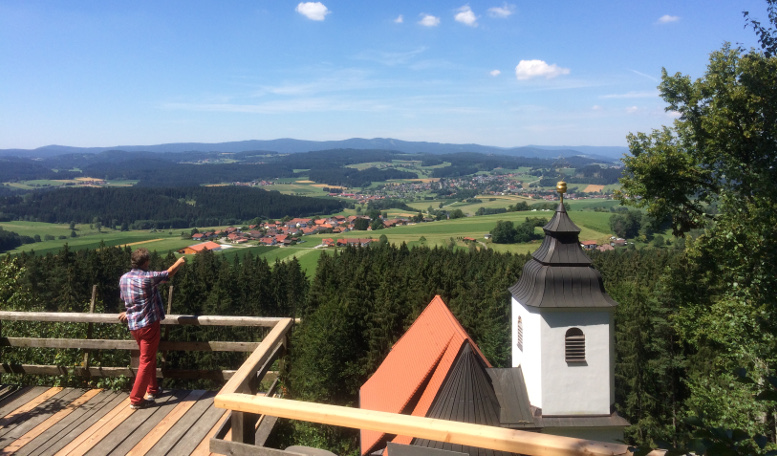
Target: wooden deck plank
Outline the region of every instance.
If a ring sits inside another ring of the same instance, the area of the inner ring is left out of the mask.
[[[192,450],[202,437],[210,428],[215,420],[212,417],[210,421],[206,426],[199,425],[209,410],[213,409],[213,399],[217,391],[206,391],[176,424],[170,428],[160,440],[147,452],[147,456],[156,456],[170,454],[189,454],[190,451],[182,451],[182,444],[188,444]],[[197,437],[190,437],[187,442],[187,435]],[[196,442],[191,442],[191,440],[196,440]]]
[[[112,404],[122,399],[121,395],[111,391],[104,391],[99,393],[85,404],[77,409],[16,452],[15,456],[34,456],[49,455],[54,453],[63,447],[78,435],[91,424],[90,419],[96,420],[112,409]]]
[[[41,404],[60,393],[64,389],[60,387],[53,387],[46,390],[37,396],[31,399],[27,402],[0,419],[0,435],[3,435],[2,428],[8,429],[12,423],[24,418],[29,418],[29,412]]]
[[[194,390],[182,401],[150,432],[133,448],[127,454],[127,456],[141,456],[145,454],[175,425],[206,391],[204,390]]]
[[[109,391],[37,387],[14,390],[0,384],[0,392],[10,394],[2,408],[8,413],[0,418],[6,425],[0,428],[0,456],[86,455],[91,456],[138,454],[151,456],[167,454],[191,454],[210,455],[209,440],[230,413],[212,406],[216,391],[177,391],[166,393],[159,397],[155,406],[139,410],[130,410],[128,394]]]
[[[0,404],[0,417],[4,417],[13,411],[49,389],[49,387],[39,386],[34,387],[25,387],[13,393],[2,402]]]
[[[205,454],[209,454],[209,441],[211,436],[215,434],[218,429],[218,425],[225,419],[228,412],[214,407],[213,402],[209,400],[207,410],[197,422],[179,441],[170,451],[169,454],[196,454],[199,447],[204,446]]]
[[[86,454],[90,456],[102,456],[108,454],[125,454],[129,451],[169,413],[189,392],[175,389],[174,391],[164,392],[158,397],[156,405],[148,408],[137,410],[108,436],[102,440]]]
[[[35,456],[54,454],[87,429],[97,420],[109,412],[124,397],[122,394],[104,390],[81,407],[50,428],[20,450],[17,454]]]
[[[0,451],[0,456],[4,456],[8,454],[13,454],[50,428],[61,421],[75,410],[85,404],[103,390],[95,389],[85,391],[74,389],[71,394],[79,394],[62,409],[51,416],[15,440],[12,444],[7,446]]]
[[[213,438],[224,423],[230,416],[231,411],[227,410],[215,409],[223,412],[221,416],[208,432],[203,439],[192,452],[190,456],[208,456],[212,454],[210,450],[210,440]]]
[[[64,409],[74,400],[83,394],[83,390],[71,388],[67,388],[32,410],[23,415],[12,425],[8,428],[8,432],[4,433],[0,438],[0,456],[6,456],[22,446],[43,431],[43,423],[50,420],[52,416],[56,415]],[[26,438],[23,437],[41,425],[41,429],[37,434],[33,434]]]
[[[117,426],[129,415],[135,410],[129,408],[130,399],[128,395],[117,404],[101,418],[82,432],[72,441],[55,454],[58,456],[84,454],[101,439]]]
[[[12,385],[0,385],[0,404],[8,397],[15,392],[18,388]]]

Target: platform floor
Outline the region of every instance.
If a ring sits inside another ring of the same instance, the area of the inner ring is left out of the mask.
[[[94,389],[47,387],[26,387],[19,389],[0,384],[0,455],[154,455],[210,455],[209,440],[226,417],[229,411],[213,407],[213,398],[217,392],[200,390],[191,391],[177,390],[164,390],[154,406],[139,410],[130,410],[128,393]]]

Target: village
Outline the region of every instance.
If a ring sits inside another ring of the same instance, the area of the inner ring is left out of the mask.
[[[195,229],[190,239],[200,242],[177,251],[182,254],[195,254],[204,250],[217,251],[252,242],[258,245],[268,247],[285,247],[300,244],[302,236],[325,233],[341,234],[353,231],[375,231],[370,217],[362,215],[347,216],[337,215],[324,218],[292,218],[286,221],[281,220],[249,225],[247,231],[240,227],[231,227],[201,232]],[[317,248],[343,247],[356,245],[366,247],[380,239],[370,238],[323,238]],[[581,247],[586,250],[610,251],[618,247],[626,247],[628,243],[625,239],[612,236],[608,243],[592,240],[581,241]],[[432,222],[431,217],[382,219],[376,219],[382,223],[382,228],[411,225],[421,222]],[[476,243],[477,239],[470,237],[460,239],[466,243]],[[484,233],[483,238],[487,240],[491,238],[490,233]]]

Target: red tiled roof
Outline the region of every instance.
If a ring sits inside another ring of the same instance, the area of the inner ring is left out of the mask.
[[[210,241],[208,241],[203,243],[190,246],[188,248],[196,252],[197,252],[205,250],[213,250],[220,249],[221,245],[217,243]]]
[[[402,337],[396,343],[386,358],[373,375],[360,389],[360,407],[365,409],[408,414],[425,417],[456,357],[463,344],[469,342],[486,364],[490,365],[473,341],[439,296],[435,297]],[[374,450],[377,444],[386,439],[386,434],[375,431],[361,430],[361,453],[365,454]],[[392,442],[409,444],[412,438],[405,436],[397,436]]]

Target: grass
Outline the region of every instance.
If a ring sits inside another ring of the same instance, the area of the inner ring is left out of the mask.
[[[266,259],[272,266],[276,260],[287,261],[295,257],[309,276],[313,276],[320,254],[327,249],[317,248],[324,238],[367,238],[378,239],[383,235],[394,245],[406,244],[410,247],[423,245],[429,247],[448,247],[452,238],[456,248],[469,248],[469,244],[463,241],[464,236],[474,238],[479,248],[490,248],[496,251],[520,254],[532,252],[538,248],[540,241],[527,244],[494,244],[483,236],[491,231],[499,220],[511,221],[515,224],[520,224],[528,217],[544,217],[550,220],[554,211],[521,211],[424,223],[373,231],[356,231],[339,234],[320,234],[303,237],[301,244],[286,247],[242,246],[226,249],[216,254],[230,257],[241,256],[247,252]],[[165,254],[196,243],[190,239],[181,239],[181,230],[151,232],[146,230],[124,232],[107,229],[98,232],[87,225],[76,225],[77,238],[70,238],[70,225],[15,221],[0,223],[3,229],[29,236],[38,235],[69,236],[62,240],[58,239],[25,245],[8,253],[14,254],[32,251],[42,254],[58,252],[66,242],[71,249],[95,249],[101,246],[117,246],[130,244],[134,248],[141,246]],[[605,240],[610,236],[609,221],[612,213],[589,210],[594,207],[605,207],[618,204],[614,201],[600,200],[572,200],[570,204],[570,216],[575,224],[581,229],[580,240]],[[483,203],[477,204],[453,203],[445,209],[460,208],[466,212],[474,212],[479,207],[504,207],[527,199],[517,196],[482,196]],[[436,209],[440,201],[423,201],[408,204],[424,211],[430,205]],[[388,211],[391,217],[403,211]],[[347,214],[354,211],[343,211]]]
[[[59,187],[70,186],[77,187],[87,185],[83,183],[92,180],[101,180],[96,178],[89,178],[85,178],[54,180],[47,180],[41,179],[16,182],[11,182],[4,184],[12,188],[27,190],[37,189],[51,187]],[[112,181],[106,181],[104,186],[115,187],[126,187],[131,186],[137,183],[137,180],[116,180]]]

